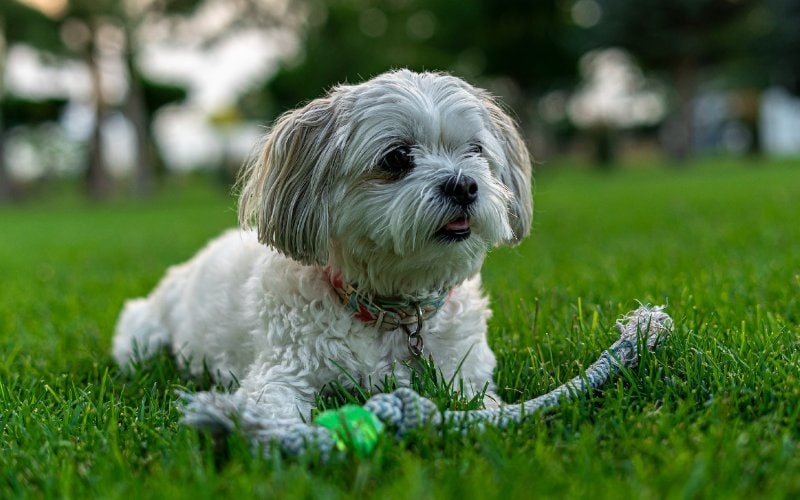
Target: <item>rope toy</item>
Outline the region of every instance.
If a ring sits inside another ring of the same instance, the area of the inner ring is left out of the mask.
[[[179,391],[183,424],[221,437],[238,429],[255,448],[276,446],[287,455],[296,456],[313,449],[318,451],[322,460],[327,461],[333,454],[350,452],[359,457],[368,456],[374,448],[381,434],[388,429],[394,430],[394,437],[400,439],[412,429],[426,425],[484,429],[487,425],[501,428],[523,420],[533,414],[557,406],[561,400],[572,400],[597,389],[624,369],[635,367],[639,360],[639,347],[653,351],[672,330],[673,320],[663,311],[664,306],[642,306],[620,318],[615,325],[621,337],[609,348],[582,374],[546,394],[519,404],[506,405],[496,409],[461,411],[439,411],[435,403],[406,388],[373,396],[363,406],[349,405],[320,413],[312,424],[300,423],[282,425],[267,416],[260,407],[227,393],[203,392],[192,394]]]

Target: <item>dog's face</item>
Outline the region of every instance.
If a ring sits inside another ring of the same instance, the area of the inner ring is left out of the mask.
[[[387,73],[359,85],[335,87],[328,96],[282,116],[267,136],[262,153],[245,169],[239,219],[245,224],[255,221],[261,241],[302,262],[332,266],[366,292],[381,295],[410,295],[451,287],[477,272],[488,249],[500,243],[514,244],[529,233],[532,212],[529,156],[513,122],[486,93],[450,75],[401,71]]]

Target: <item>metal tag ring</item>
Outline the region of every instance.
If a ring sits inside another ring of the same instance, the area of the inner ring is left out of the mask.
[[[419,335],[416,332],[408,336],[408,348],[410,353],[415,357],[419,357],[423,354],[424,350],[424,345],[423,338]]]

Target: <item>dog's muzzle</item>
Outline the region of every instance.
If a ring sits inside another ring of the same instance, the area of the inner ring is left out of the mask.
[[[447,242],[464,241],[471,235],[471,224],[469,216],[469,208],[478,198],[478,184],[473,178],[467,175],[460,174],[452,176],[439,186],[443,196],[452,203],[458,206],[462,210],[461,214],[448,221],[444,226],[440,228],[436,235],[441,240]]]

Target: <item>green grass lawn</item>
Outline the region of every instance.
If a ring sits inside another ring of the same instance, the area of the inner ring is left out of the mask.
[[[147,293],[169,265],[189,258],[205,241],[236,220],[232,198],[200,185],[160,195],[153,201],[89,205],[72,199],[0,209],[0,497],[270,497],[523,498],[539,496],[598,497],[796,497],[800,494],[800,164],[709,161],[685,170],[631,169],[608,174],[541,168],[536,181],[534,235],[518,248],[491,252],[482,274],[495,311],[490,327],[490,341],[499,359],[496,379],[507,402],[538,396],[577,374],[614,340],[614,319],[642,302],[667,303],[677,328],[662,350],[604,390],[501,432],[438,437],[428,429],[401,443],[383,439],[372,457],[320,466],[307,459],[253,456],[240,438],[231,438],[224,453],[216,453],[207,438],[179,425],[175,388],[194,388],[165,356],[152,362],[148,370],[131,377],[117,372],[108,353],[113,326],[123,299]]]

